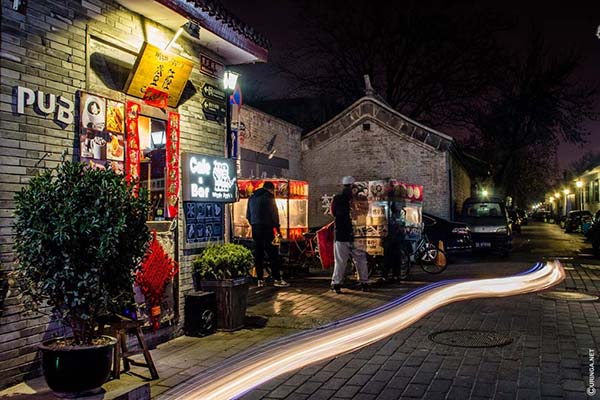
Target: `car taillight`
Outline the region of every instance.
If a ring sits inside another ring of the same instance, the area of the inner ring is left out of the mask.
[[[466,228],[454,228],[452,231],[452,233],[459,234],[468,234],[469,232],[469,228],[464,227]]]

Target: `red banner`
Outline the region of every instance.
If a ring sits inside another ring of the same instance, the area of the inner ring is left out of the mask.
[[[180,117],[178,113],[169,112],[168,117],[167,133],[166,152],[167,167],[166,186],[167,214],[169,218],[173,218],[177,216],[178,212],[179,177],[179,157],[180,123],[179,125]]]
[[[141,108],[140,104],[134,102],[128,101],[126,115],[127,139],[125,167],[126,178],[128,182],[136,181],[136,193],[139,186],[140,170],[140,151],[138,125],[138,119]]]
[[[168,92],[162,91],[152,87],[148,87],[144,93],[143,100],[145,104],[163,109],[167,107],[168,102],[169,94]]]

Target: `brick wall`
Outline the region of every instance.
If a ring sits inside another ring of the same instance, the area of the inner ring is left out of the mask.
[[[11,229],[14,205],[13,196],[38,169],[55,166],[63,149],[68,149],[70,155],[74,153],[74,144],[78,121],[64,128],[56,124],[51,117],[37,114],[32,107],[27,107],[25,115],[16,115],[12,90],[17,85],[61,96],[76,102],[76,92],[80,89],[122,101],[126,98],[114,81],[97,79],[88,62],[89,52],[87,47],[91,36],[97,37],[109,47],[118,46],[117,54],[133,52],[133,60],[146,35],[152,39],[153,44],[164,46],[172,36],[173,32],[125,9],[112,0],[72,1],[68,0],[28,1],[25,16],[12,10],[12,0],[2,0],[2,32],[0,62],[1,72],[0,115],[1,120],[0,139],[0,287],[0,389],[22,380],[25,375],[37,372],[36,345],[53,331],[48,317],[25,314],[13,288],[8,288],[7,274],[14,268],[13,239]],[[203,119],[201,108],[202,95],[197,91],[176,110],[181,113],[181,150],[214,155],[224,155],[224,126]],[[178,226],[180,255],[179,296],[181,315],[183,310],[183,295],[192,289],[190,266],[194,250],[184,247],[181,218]],[[218,60],[218,56],[185,40],[183,36],[177,43],[196,61],[200,51]],[[195,66],[190,79],[197,89],[206,81],[219,85],[215,81],[200,73]]]
[[[321,208],[321,195],[338,193],[341,189],[341,178],[346,175],[352,175],[358,180],[370,180],[391,178],[424,186],[423,210],[449,219],[450,201],[448,197],[450,157],[446,146],[434,137],[423,136],[423,128],[407,120],[402,120],[374,102],[367,99],[348,109],[345,113],[302,140],[302,162],[304,179],[308,180],[310,185],[309,214],[309,226],[314,227],[321,226],[331,221],[331,217],[323,215]],[[364,123],[369,125],[367,131]]]
[[[243,129],[240,130],[240,147],[260,153],[268,154],[267,147],[272,138],[277,135],[272,147],[277,151],[272,159],[281,159],[289,161],[289,168],[283,169],[281,177],[296,179],[301,179],[301,161],[300,144],[301,128],[278,118],[274,117],[255,108],[243,105],[240,119],[243,123]],[[260,176],[260,165],[257,172],[256,167],[241,171],[241,177]],[[249,160],[249,164],[257,164],[253,160]]]

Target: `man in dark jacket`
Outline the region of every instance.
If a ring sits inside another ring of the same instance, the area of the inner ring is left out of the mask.
[[[281,278],[279,254],[277,247],[272,243],[275,237],[275,232],[280,235],[280,227],[278,211],[274,195],[274,183],[267,181],[263,186],[254,192],[248,202],[246,217],[252,228],[252,234],[255,250],[254,254],[255,264],[259,287],[264,286],[263,273],[263,264],[265,251],[267,252],[271,265],[271,270],[274,281],[274,286],[279,287],[286,287],[290,285]]]
[[[355,182],[354,178],[350,176],[345,176],[342,181],[343,187],[342,193],[334,196],[331,207],[331,212],[334,217],[335,225],[334,257],[335,261],[331,284],[332,290],[339,294],[341,291],[341,285],[345,275],[347,263],[351,256],[357,269],[361,285],[362,291],[369,291],[368,279],[367,256],[365,251],[356,247],[354,241],[351,213],[353,196],[351,185]]]

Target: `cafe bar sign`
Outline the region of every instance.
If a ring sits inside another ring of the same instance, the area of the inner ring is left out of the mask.
[[[212,202],[235,202],[237,197],[237,182],[235,160],[218,157],[188,153],[183,153],[181,167],[183,174],[183,201],[189,201]]]
[[[171,107],[177,107],[180,99],[193,67],[192,61],[180,56],[172,54],[146,42],[145,41],[137,58],[134,66],[129,76],[126,86],[126,94],[143,99],[148,104],[164,108],[168,105]]]

